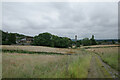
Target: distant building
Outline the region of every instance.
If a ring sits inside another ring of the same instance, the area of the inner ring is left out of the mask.
[[[19,39],[16,40],[16,44],[21,45],[30,45],[33,41],[33,37],[26,36],[25,38]]]
[[[75,35],[75,41],[77,41],[77,35]]]
[[[73,39],[74,44],[73,42],[72,44],[72,48],[75,48],[76,47],[77,35],[75,35],[75,39]]]

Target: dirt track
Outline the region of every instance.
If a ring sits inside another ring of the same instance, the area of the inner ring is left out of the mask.
[[[88,71],[88,78],[117,78],[118,74],[118,72],[110,67],[110,66],[103,62],[99,56],[95,54],[92,55],[91,63],[90,67]],[[116,75],[117,75],[117,76],[116,77]]]
[[[104,76],[99,67],[96,61],[95,56],[92,56],[91,63],[90,67],[88,71],[88,78],[100,78],[98,77],[103,78],[104,78]]]

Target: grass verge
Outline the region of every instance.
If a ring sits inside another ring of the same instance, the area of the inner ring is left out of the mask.
[[[118,48],[120,47],[112,47],[108,48],[100,48],[88,49],[99,55],[103,61],[104,62],[110,66],[118,71],[120,71],[120,68],[117,67],[119,67],[118,64],[118,60],[119,62],[118,58],[120,57],[118,54]]]

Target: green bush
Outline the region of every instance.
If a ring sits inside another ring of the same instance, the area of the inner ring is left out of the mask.
[[[43,34],[39,34],[39,35],[34,37],[33,44],[33,45],[42,46],[48,46],[53,47],[66,48],[70,47],[72,44],[71,39],[66,37],[60,37],[53,35],[49,33],[41,33]]]
[[[82,45],[85,46],[86,46],[90,45],[90,41],[89,38],[84,38],[82,41]]]

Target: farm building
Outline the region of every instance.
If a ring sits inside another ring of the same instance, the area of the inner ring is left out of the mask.
[[[20,39],[16,39],[16,44],[21,45],[30,45],[33,41],[33,37],[27,36],[24,38]],[[16,38],[17,38],[17,37],[16,36]]]

